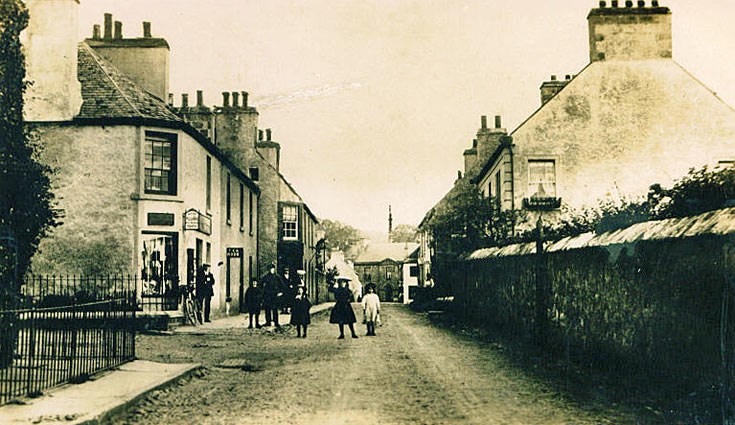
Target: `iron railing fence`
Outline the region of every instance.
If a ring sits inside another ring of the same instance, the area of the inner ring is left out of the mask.
[[[14,308],[0,310],[0,405],[19,397],[38,395],[47,389],[63,383],[84,381],[91,375],[135,359],[135,323],[137,306],[135,278],[119,276],[88,277],[30,276],[21,287]]]

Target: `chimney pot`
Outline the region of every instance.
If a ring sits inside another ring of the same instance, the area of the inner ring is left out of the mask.
[[[477,139],[473,139],[472,144],[472,148],[477,148]]]
[[[121,39],[123,38],[122,31],[122,22],[120,21],[115,21],[114,24],[114,38],[117,39]]]
[[[612,0],[611,3],[611,7],[616,8],[618,7],[618,1],[616,0]]]
[[[638,0],[637,4],[639,8],[641,8],[645,7],[645,1],[643,0]]]
[[[238,108],[239,106],[239,93],[237,92],[232,92],[232,104],[233,108]]]
[[[557,76],[555,75],[551,75],[551,81],[555,81],[557,80]]]
[[[181,98],[182,96],[181,103],[181,107],[184,108],[188,108],[188,94],[186,93],[182,93]]]
[[[143,36],[146,38],[151,38],[151,23],[149,22],[144,21],[142,24],[143,24]]]
[[[626,0],[625,5],[626,8],[631,8],[633,5],[633,1],[631,0]]]
[[[266,132],[266,141],[271,141],[272,132],[273,131],[269,128],[265,130]]]
[[[203,97],[203,91],[201,90],[197,90],[197,105],[198,107],[202,107],[204,106]]]
[[[168,93],[168,104],[169,106],[173,106],[174,102],[174,94],[172,93]]]
[[[457,178],[459,181],[462,177],[462,173],[459,169],[457,172]]]
[[[230,106],[230,102],[229,98],[230,94],[229,92],[224,92],[222,93],[223,99],[223,106],[224,108],[228,108]]]
[[[481,129],[487,129],[487,118],[484,114],[482,117],[481,115]]]
[[[495,128],[497,129],[501,128],[501,117],[500,115],[496,115],[495,118]]]
[[[244,91],[241,92],[242,98],[242,105],[243,109],[247,109],[248,107],[248,96],[249,96],[248,92]]]
[[[100,27],[98,24],[94,24],[96,25],[93,25],[93,33],[92,38],[96,40],[99,39],[100,39]]]
[[[659,7],[659,3],[658,0],[652,0],[652,7]]]
[[[571,75],[567,74],[566,76],[565,74],[565,80],[571,80]]]
[[[606,0],[605,2],[604,0],[599,2],[599,6],[600,8],[604,8],[608,5],[606,5]]]
[[[258,140],[261,141],[263,140],[263,130],[258,130]]]
[[[104,38],[107,39],[111,39],[112,37],[112,14],[110,13],[105,13],[104,16]]]

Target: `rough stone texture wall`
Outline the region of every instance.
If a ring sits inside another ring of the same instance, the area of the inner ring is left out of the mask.
[[[60,0],[56,1],[26,0],[30,15],[29,25],[20,35],[26,57],[27,80],[34,82],[26,91],[24,97],[24,117],[26,121],[63,121],[72,119],[79,111],[82,103],[81,87],[77,77],[77,44],[78,10],[79,5],[77,0]]]
[[[169,80],[170,52],[168,47],[134,47],[130,46],[122,47],[97,46],[92,42],[93,49],[106,59],[135,83],[160,99],[166,101],[169,93]]]
[[[528,159],[554,159],[556,163],[557,193],[562,201],[573,206],[596,205],[599,199],[645,194],[650,184],[657,183],[668,185],[685,175],[689,168],[731,159],[735,150],[735,112],[672,60],[594,62],[572,80],[566,87],[512,134],[514,145],[515,206],[520,206],[527,195]]]
[[[590,53],[590,61],[607,60],[631,60],[672,58],[671,13],[628,13],[621,11],[614,13],[599,13],[603,12],[610,12],[610,9],[594,9],[588,17]]]
[[[52,274],[85,274],[95,267],[108,273],[121,272],[130,274],[134,269],[135,241],[137,208],[130,195],[137,191],[136,168],[138,164],[136,147],[138,135],[136,127],[127,126],[49,126],[38,127],[38,136],[43,143],[42,161],[58,171],[52,178],[52,187],[60,208],[64,210],[63,224],[53,230],[52,234],[41,242],[38,253],[33,257],[32,268],[33,273]]]
[[[735,352],[733,319],[734,305],[732,278],[735,272],[735,253],[732,237],[707,235],[684,238],[589,247],[546,254],[541,262],[550,290],[549,328],[547,349],[572,359],[581,358],[600,366],[634,374],[641,370],[656,374],[718,383],[721,370],[720,352],[723,348],[728,359]],[[518,336],[530,337],[535,327],[535,292],[539,261],[535,254],[504,256],[458,263],[452,276],[456,311],[465,317],[491,326],[497,326]]]

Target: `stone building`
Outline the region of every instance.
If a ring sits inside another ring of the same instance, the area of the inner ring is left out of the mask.
[[[487,159],[479,158],[482,168],[473,180],[485,195],[496,197],[504,209],[523,208],[525,198],[561,198],[561,202],[572,207],[595,206],[601,200],[644,195],[651,184],[658,183],[666,186],[685,175],[690,168],[732,160],[735,150],[735,111],[672,59],[671,10],[654,2],[649,7],[642,1],[609,7],[604,1],[588,14],[590,63],[575,76],[567,76],[563,82],[552,78],[541,86],[542,106],[507,137],[499,139]]]
[[[390,301],[402,293],[404,284],[409,284],[408,279],[404,279],[404,275],[418,283],[419,276],[415,258],[418,244],[406,242],[407,243],[370,243],[363,252],[354,259],[354,269],[364,285],[371,283],[376,285],[378,293],[382,300]],[[406,267],[406,273],[403,272]]]
[[[243,170],[247,170],[249,176],[260,187],[258,234],[258,262],[252,266],[257,277],[267,272],[270,263],[276,264],[280,275],[288,268],[292,277],[298,269],[305,271],[304,280],[313,302],[325,300],[327,293],[323,276],[317,269],[317,239],[315,235],[318,219],[293,187],[280,172],[280,144],[273,140],[271,129],[258,129],[258,110],[248,104],[248,92],[238,91],[222,93],[222,105],[211,108],[203,105],[201,92],[197,92],[197,103],[190,107],[188,103],[188,95],[182,95],[181,105],[175,109],[180,116],[210,138],[221,152]]]
[[[241,108],[235,95],[232,106],[227,102],[211,111],[202,105],[201,96],[197,106],[189,108],[187,98],[179,108],[173,108],[164,100],[168,95],[168,45],[164,39],[152,37],[149,23],[144,23],[143,38],[123,38],[122,25],[106,13],[103,34],[96,25],[91,39],[77,43],[78,0],[29,0],[30,25],[23,35],[29,80],[38,81],[26,94],[25,119],[43,145],[42,160],[58,171],[52,178],[53,190],[64,213],[63,224],[42,242],[32,264],[33,272],[62,274],[121,273],[137,277],[142,304],[161,309],[175,309],[177,284],[194,281],[200,264],[210,263],[216,280],[213,308],[217,315],[240,309],[247,281],[263,271],[262,265],[272,261],[307,271],[307,285],[316,286],[314,226],[316,219],[308,207],[278,171],[279,146],[274,142],[257,137],[257,111],[247,106],[246,95]]]

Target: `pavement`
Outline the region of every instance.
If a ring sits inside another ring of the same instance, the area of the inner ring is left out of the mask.
[[[20,399],[17,403],[0,406],[0,424],[60,424],[87,425],[105,423],[132,404],[142,399],[151,392],[166,386],[174,381],[191,373],[200,368],[201,364],[169,364],[140,360],[135,360],[108,371],[93,376],[87,381],[80,384],[67,384],[47,390],[40,397]],[[170,333],[202,334],[215,333],[228,329],[246,328],[248,324],[248,314],[216,318],[211,322],[198,326],[183,326],[175,329]],[[310,311],[312,315],[330,309],[334,303],[323,303],[312,307]],[[288,324],[291,315],[279,315],[279,323]],[[266,332],[272,329],[263,328]]]

